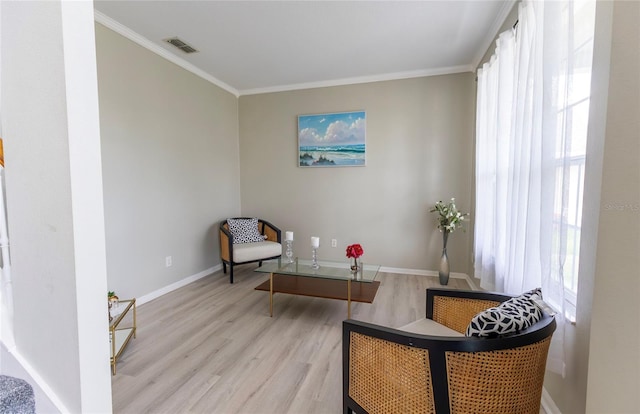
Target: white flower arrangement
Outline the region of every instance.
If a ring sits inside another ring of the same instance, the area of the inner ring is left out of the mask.
[[[454,231],[458,228],[462,228],[465,218],[469,214],[459,212],[455,204],[455,198],[451,198],[450,202],[445,204],[441,201],[437,202],[430,212],[437,212],[438,214],[437,220],[440,231],[448,232],[450,233]]]

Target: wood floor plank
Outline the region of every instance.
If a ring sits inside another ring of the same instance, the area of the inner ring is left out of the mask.
[[[252,271],[255,266],[247,265],[234,268],[234,284],[228,284],[228,276],[218,272],[138,307],[138,335],[129,344],[117,363],[117,373],[112,380],[114,413],[234,413],[260,414],[283,413],[341,413],[342,384],[341,323],[346,317],[346,301],[279,294],[274,296],[274,317],[269,317],[269,294],[254,289],[265,277]],[[352,318],[398,328],[425,315],[425,288],[440,286],[436,277],[380,273],[380,287],[373,303],[352,303]],[[468,289],[467,281],[460,279],[451,279],[448,287]]]

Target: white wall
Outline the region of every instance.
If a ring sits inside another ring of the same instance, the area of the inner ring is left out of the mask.
[[[640,173],[640,30],[637,22],[640,17],[640,2],[615,1],[613,5],[613,22],[611,36],[611,53],[607,111],[598,235],[590,342],[588,381],[586,400],[586,413],[625,413],[636,412],[640,406],[640,334],[638,319],[640,312],[640,277]]]
[[[108,335],[104,296],[106,280],[96,76],[93,25],[93,8],[90,2],[51,2],[2,2],[2,118],[5,148],[7,201],[14,294],[16,357],[43,388],[50,392],[62,412],[111,412]]]
[[[240,214],[240,195],[237,97],[187,71],[101,25],[96,23],[97,55],[103,162],[108,271],[108,289],[116,292],[120,298],[140,297],[220,265],[217,226],[220,219]],[[172,267],[165,267],[165,256],[172,256]]]
[[[345,260],[345,249],[348,244],[360,242],[365,250],[363,261],[394,268],[425,270],[437,270],[442,246],[441,234],[436,230],[435,214],[427,212],[435,202],[455,197],[462,211],[469,211],[472,177],[471,171],[474,99],[474,74],[459,74],[248,96],[240,96],[240,138],[242,215],[263,217],[281,228],[295,232],[294,254],[301,257],[310,257],[309,239],[312,234],[321,238],[320,258]],[[367,165],[362,167],[299,168],[298,163],[297,115],[354,110],[366,110]],[[449,238],[448,252],[453,272],[468,273],[469,233],[458,231]],[[338,248],[330,248],[331,238],[338,239]]]

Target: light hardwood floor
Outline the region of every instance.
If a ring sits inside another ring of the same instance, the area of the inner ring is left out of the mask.
[[[266,276],[253,272],[254,265],[236,267],[233,286],[228,283],[228,276],[218,272],[138,307],[138,337],[132,340],[117,364],[117,375],[112,378],[113,408],[114,413],[306,413],[340,413],[342,405],[341,322],[346,318],[347,304],[343,301],[278,294],[274,296],[274,317],[269,317],[269,293],[253,290]],[[381,285],[373,304],[352,303],[352,318],[393,327],[400,327],[425,315],[425,288],[440,286],[436,277],[380,273],[379,278]],[[469,289],[467,282],[462,279],[450,279],[449,288]]]

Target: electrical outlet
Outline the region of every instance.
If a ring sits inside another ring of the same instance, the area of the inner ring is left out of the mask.
[[[172,265],[172,256],[167,256],[165,259],[165,263],[166,267],[171,267]]]
[[[337,248],[337,239],[331,239],[331,247],[335,248],[336,246]]]

